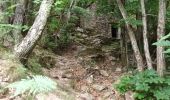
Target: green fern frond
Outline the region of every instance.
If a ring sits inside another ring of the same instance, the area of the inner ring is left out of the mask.
[[[155,43],[152,44],[154,45],[162,46],[166,47],[170,46],[170,41],[166,40],[161,40],[163,41],[159,41]]]
[[[169,38],[170,37],[170,33],[166,35],[159,40],[165,40]]]
[[[13,95],[14,97],[21,94],[28,92],[30,94],[31,94],[35,95],[41,93],[46,93],[51,92],[55,90],[56,90],[56,82],[55,82],[49,78],[45,76],[37,75],[38,76],[33,76],[31,79],[30,77],[26,79],[22,79],[21,81],[15,82],[7,86],[7,88],[10,88],[15,89],[15,93]]]
[[[163,52],[166,53],[170,53],[170,48],[165,51]]]

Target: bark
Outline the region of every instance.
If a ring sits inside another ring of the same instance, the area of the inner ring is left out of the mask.
[[[147,64],[148,69],[152,69],[153,67],[152,66],[152,62],[149,50],[148,40],[147,35],[147,19],[146,15],[145,4],[144,0],[140,0],[141,5],[142,15],[143,29],[143,35],[144,49],[145,56]]]
[[[124,7],[123,6],[122,2],[120,0],[116,0],[121,13],[125,21],[126,26],[128,31],[129,39],[130,37],[132,47],[134,52],[137,63],[137,67],[139,71],[142,71],[144,67],[143,62],[143,60],[138,47],[136,39],[134,33],[131,28],[127,21],[127,14]]]
[[[67,24],[70,19],[71,15],[71,11],[76,4],[76,0],[72,0],[70,4],[70,8],[69,6],[67,13],[67,17],[66,22],[67,22]]]
[[[14,18],[13,25],[21,25],[22,26],[24,19],[24,15],[26,7],[27,0],[18,0],[18,2],[17,6],[15,10],[15,14]],[[23,37],[21,33],[22,31],[22,29],[15,29],[12,31],[14,38],[14,43],[17,44],[20,42]]]
[[[162,39],[160,38],[164,36],[165,32],[165,22],[166,8],[166,2],[165,4],[166,0],[159,0],[159,9],[158,20],[157,35],[157,40],[158,40]],[[163,50],[164,52],[164,48],[165,47],[157,46],[157,71],[160,76],[163,76],[163,72],[165,68],[165,60]]]
[[[14,51],[15,56],[18,57],[19,60],[24,61],[26,58],[27,60],[27,58],[35,46],[37,42],[40,38],[42,34],[42,32],[46,24],[48,16],[49,16],[52,5],[54,1],[55,0],[43,0],[40,6],[40,8],[37,16],[32,26],[29,30],[26,36],[19,44],[15,46]]]

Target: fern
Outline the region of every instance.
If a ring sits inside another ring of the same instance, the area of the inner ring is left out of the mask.
[[[170,37],[170,33],[164,36],[158,41],[152,44],[154,45],[166,47],[168,48],[163,52],[166,53],[170,53],[170,41],[166,39],[169,39]]]
[[[170,41],[166,40],[162,40],[160,41],[159,41],[153,44],[153,45],[164,46],[165,47],[170,46]]]
[[[13,95],[14,97],[18,95],[26,93],[35,95],[41,93],[45,93],[52,92],[52,91],[56,90],[56,82],[55,82],[49,78],[44,76],[36,75],[38,76],[33,76],[32,78],[28,77],[27,79],[22,79],[21,81],[15,82],[7,86],[6,88],[10,88],[15,89],[15,93]]]

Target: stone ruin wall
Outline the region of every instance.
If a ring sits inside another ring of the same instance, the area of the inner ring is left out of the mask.
[[[108,20],[107,16],[101,14],[97,14],[96,12],[97,10],[96,5],[95,3],[91,5],[88,9],[90,12],[90,16],[89,16],[86,18],[81,18],[81,27],[85,29],[91,30],[98,34],[101,34],[107,37],[111,37],[112,36],[111,33],[111,24],[109,24],[109,18]]]

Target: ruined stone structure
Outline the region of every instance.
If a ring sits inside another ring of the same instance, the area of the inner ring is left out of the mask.
[[[91,5],[88,9],[90,13],[90,14],[91,15],[86,18],[81,18],[81,24],[82,28],[87,29],[93,30],[95,32],[99,34],[103,34],[103,35],[108,37],[112,37],[111,28],[111,24],[109,22],[109,18],[108,20],[107,16],[101,14],[97,14],[97,10],[96,5],[95,3]]]

